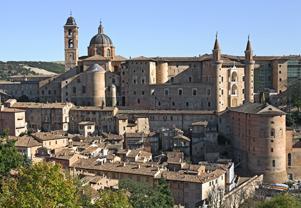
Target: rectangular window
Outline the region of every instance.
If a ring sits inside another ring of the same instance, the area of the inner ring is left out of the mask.
[[[275,160],[272,161],[272,166],[275,167]]]
[[[167,96],[169,95],[169,89],[164,89],[164,95]]]
[[[193,89],[192,91],[192,95],[195,96],[197,95],[197,89]]]
[[[82,86],[82,93],[86,93],[86,86]]]
[[[183,94],[183,90],[182,89],[178,89],[178,94],[181,95]]]

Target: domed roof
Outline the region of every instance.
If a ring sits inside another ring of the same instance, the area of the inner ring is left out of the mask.
[[[91,65],[87,70],[87,71],[92,72],[105,72],[105,69],[99,65],[95,63]]]
[[[66,24],[67,25],[76,25],[76,23],[74,17],[70,16],[71,17],[68,17]]]
[[[105,34],[104,33],[102,24],[100,21],[100,24],[98,28],[98,34],[97,34],[92,38],[90,42],[90,46],[92,45],[99,44],[107,46],[109,46],[113,45],[112,40]]]
[[[98,44],[107,45],[112,45],[112,41],[111,40],[107,35],[103,34],[99,34],[95,35],[92,39],[91,38],[90,45]]]

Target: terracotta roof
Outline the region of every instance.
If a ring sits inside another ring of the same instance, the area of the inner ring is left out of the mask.
[[[76,155],[75,151],[73,149],[67,148],[65,148],[58,151],[58,152],[51,156],[51,158],[61,159],[65,160],[69,160],[71,158],[75,155]]]
[[[71,103],[43,103],[27,102],[17,102],[13,104],[13,107],[18,108],[26,109],[31,108],[63,108],[69,106],[73,106],[73,104]]]
[[[198,122],[194,122],[193,121],[192,126],[207,126],[208,125],[208,121],[199,121]]]
[[[190,138],[187,137],[183,135],[177,135],[173,137],[173,139],[177,139],[181,140],[190,141]]]
[[[76,111],[112,111],[116,108],[114,107],[105,107],[103,108],[99,106],[73,106],[71,109],[71,110]]]
[[[60,139],[65,139],[69,138],[64,134],[67,134],[63,131],[53,131],[51,132],[37,132],[32,134],[32,135],[36,140],[40,141],[44,141]]]
[[[95,125],[95,122],[87,121],[83,121],[81,122],[77,123],[80,125]]]
[[[226,173],[226,171],[221,169],[217,169],[209,173],[205,173],[197,175],[187,174],[181,171],[176,172],[172,171],[164,171],[161,176],[167,180],[174,181],[182,181],[196,183],[205,183],[215,179],[221,176]]]
[[[39,142],[32,137],[30,136],[24,135],[26,136],[18,137],[11,136],[8,138],[16,141],[15,146],[18,147],[29,147],[27,148],[31,147],[42,146],[42,143]]]
[[[144,133],[125,133],[125,138],[139,138],[146,137],[148,136]]]
[[[14,113],[25,112],[25,110],[14,108],[8,108],[4,107],[4,108],[0,110],[0,113]]]
[[[179,114],[179,115],[183,114],[200,115],[204,115],[213,114],[216,112],[214,111],[209,111],[191,110],[148,110],[130,109],[119,109],[118,114]]]
[[[285,112],[284,112],[277,108],[273,106],[268,104],[256,103],[247,103],[238,107],[230,108],[229,109],[230,111],[246,113],[255,114],[276,115],[285,115]]]
[[[82,61],[97,61],[101,60],[108,61],[125,61],[126,59],[127,58],[117,55],[113,58],[114,59],[110,58],[104,57],[100,55],[93,55],[95,56],[85,57],[80,57]]]
[[[96,159],[92,158],[93,159],[81,159],[73,164],[71,167],[83,169],[88,170],[93,170],[93,172],[98,171],[96,170],[103,172],[113,172],[140,175],[150,176],[155,177],[159,172],[159,166],[152,165],[141,163],[105,163],[101,165],[97,163]]]

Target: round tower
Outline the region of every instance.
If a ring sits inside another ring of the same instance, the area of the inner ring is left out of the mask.
[[[248,168],[252,173],[257,174],[264,174],[264,182],[269,183],[282,183],[287,181],[286,162],[286,118],[285,113],[274,107],[269,105],[267,105],[264,109],[257,113],[249,115],[249,121],[252,129],[248,129],[249,139],[249,144],[250,144],[248,152]]]
[[[218,37],[216,33],[215,43],[214,44],[214,48],[212,51],[212,55],[213,55],[212,59],[212,63],[215,76],[215,83],[216,87],[215,94],[216,100],[215,98],[216,105],[216,109],[214,109],[218,112],[222,111],[224,109],[222,109],[221,93],[222,88],[221,88],[219,83],[221,82],[221,71],[223,60],[222,62],[221,56],[221,52],[218,40]]]
[[[253,59],[253,53],[251,45],[250,39],[248,36],[248,40],[245,52],[245,102],[253,103],[254,101],[254,70],[255,62]]]
[[[87,86],[87,90],[86,90],[89,95],[90,98],[89,99],[92,106],[100,106],[104,107],[106,105],[105,92],[105,72],[106,72],[102,67],[97,64],[93,64],[87,71],[87,79],[88,81]]]
[[[167,82],[168,80],[168,63],[166,62],[159,62],[157,63],[156,76],[156,83],[158,84],[162,84]]]
[[[111,90],[111,95],[112,103],[112,107],[115,107],[117,104],[117,90],[115,85],[113,84],[112,83]]]

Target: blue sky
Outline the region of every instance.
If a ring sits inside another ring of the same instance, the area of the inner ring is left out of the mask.
[[[211,53],[216,31],[218,31],[221,48],[223,53],[238,55],[242,55],[245,47],[248,34],[250,34],[255,55],[284,55],[301,53],[301,0],[254,0],[250,1],[240,0],[127,0],[88,0],[84,1],[76,0],[7,0],[1,2],[0,23],[0,60],[40,60],[55,61],[64,59],[63,36],[63,26],[71,10],[80,28],[79,37],[80,55],[86,55],[89,42],[93,35],[97,33],[100,18],[105,26],[105,33],[111,37],[116,48],[116,53],[126,57],[145,56],[193,56],[206,53]]]

